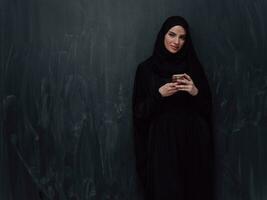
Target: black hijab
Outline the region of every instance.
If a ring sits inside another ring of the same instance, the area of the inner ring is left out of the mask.
[[[171,16],[164,22],[157,36],[152,57],[154,61],[155,67],[155,72],[159,75],[168,78],[170,78],[172,74],[176,74],[188,72],[189,68],[188,67],[188,63],[190,55],[195,55],[194,50],[191,39],[189,28],[189,26],[187,22],[183,17],[179,16]],[[164,42],[164,40],[166,33],[173,27],[178,25],[181,26],[185,29],[186,33],[185,43],[184,44],[182,48],[176,53],[172,53],[168,51],[165,47]]]

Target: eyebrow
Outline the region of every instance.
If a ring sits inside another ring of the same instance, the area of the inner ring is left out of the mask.
[[[171,31],[168,32],[176,35],[177,35],[175,32]],[[186,32],[185,34],[181,34],[181,36],[186,36]]]
[[[176,35],[176,33],[171,31],[168,32]]]

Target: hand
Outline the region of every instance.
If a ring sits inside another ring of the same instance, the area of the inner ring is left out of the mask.
[[[198,88],[195,86],[193,81],[189,75],[185,74],[184,73],[183,79],[178,79],[177,81],[178,85],[177,87],[178,91],[185,91],[189,93],[190,95],[195,96],[198,94]]]
[[[161,95],[161,96],[165,97],[170,96],[177,92],[178,90],[178,84],[176,83],[166,83],[166,84],[160,87],[159,90],[158,90]]]

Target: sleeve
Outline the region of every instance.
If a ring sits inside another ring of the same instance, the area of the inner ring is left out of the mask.
[[[198,93],[194,98],[196,109],[200,115],[201,115],[210,121],[211,120],[212,110],[212,97],[210,87],[204,71],[202,66],[198,60],[195,60],[194,63],[194,69],[192,73],[193,79],[195,85],[198,89]]]
[[[132,103],[133,103],[133,112],[134,118],[145,120],[147,120],[150,118],[159,111],[159,106],[163,99],[163,98],[156,87],[152,84],[150,79],[151,73],[147,72],[149,71],[141,65],[139,65],[136,72],[134,84]]]
[[[149,136],[148,131],[149,133],[149,126],[152,118],[154,114],[159,111],[160,103],[163,98],[157,89],[151,89],[151,84],[149,80],[149,74],[143,66],[139,65],[136,72],[134,83],[132,101],[133,124],[135,149],[136,163],[137,172],[140,178],[141,184],[145,184],[146,176],[147,151],[147,149]]]
[[[201,83],[196,83],[196,87],[198,88],[198,93],[195,97],[195,102],[196,108],[200,114],[204,116],[205,117],[209,117],[212,113],[212,98],[209,85],[207,80],[204,74],[203,74],[204,75],[202,78]]]

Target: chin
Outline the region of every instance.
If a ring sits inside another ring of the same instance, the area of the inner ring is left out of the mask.
[[[176,53],[180,50],[169,50],[171,54],[172,53],[175,54]]]

